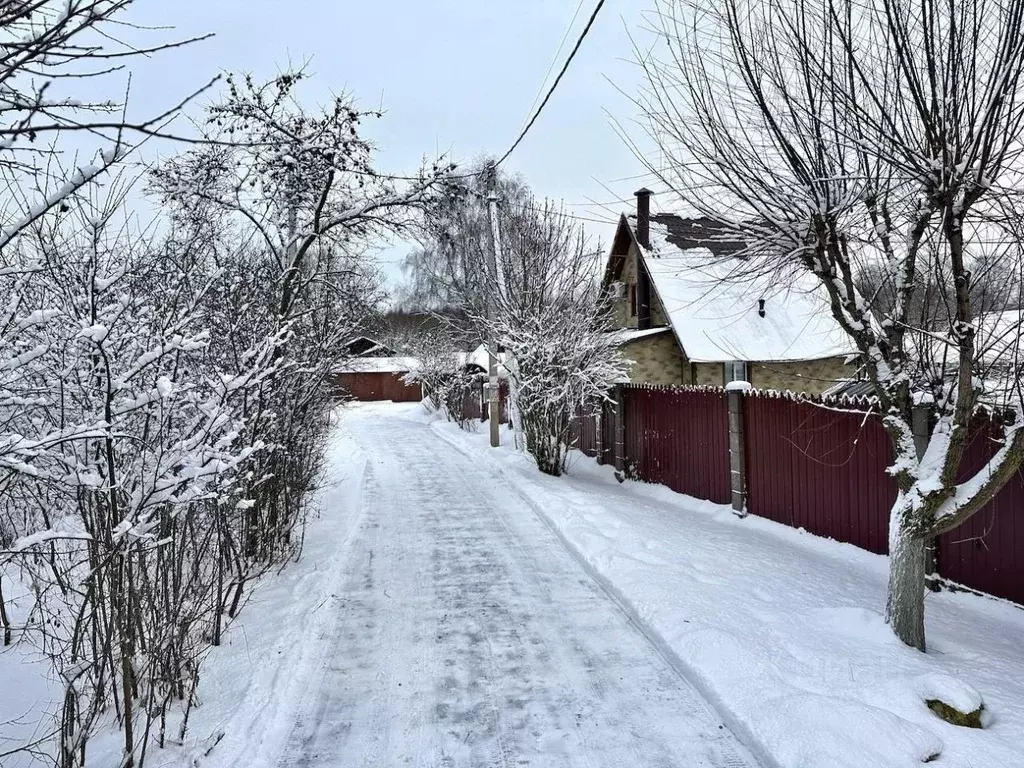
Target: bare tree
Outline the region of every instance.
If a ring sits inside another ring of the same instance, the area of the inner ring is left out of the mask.
[[[531,201],[532,195],[525,180],[518,176],[490,171],[494,159],[485,157],[475,161],[449,189],[448,198],[431,207],[416,231],[420,245],[407,256],[402,266],[406,280],[399,296],[404,304],[417,309],[435,311],[455,308],[455,316],[469,305],[481,309],[490,249],[491,225],[485,200],[492,192],[502,200],[504,206],[520,206]],[[446,317],[452,320],[458,319],[450,313]]]
[[[457,300],[481,338],[492,339],[506,350],[513,425],[521,447],[531,453],[541,471],[557,476],[563,472],[570,439],[570,421],[580,407],[594,407],[626,373],[611,334],[607,309],[597,293],[601,248],[593,248],[576,222],[554,203],[535,199],[521,181],[492,178],[486,165],[480,176],[428,214],[425,227],[431,272],[442,285],[446,301]],[[491,188],[510,193],[502,198],[496,222],[488,219],[488,202],[483,190]],[[492,236],[500,238],[501,246],[492,259]]]
[[[184,105],[210,85],[202,86],[155,114],[135,121],[127,120],[124,100],[82,98],[86,88],[98,92],[113,79],[122,81],[114,87],[124,93],[130,80],[125,66],[133,59],[198,41],[201,37],[172,42],[160,41],[150,46],[123,41],[119,18],[136,0],[22,0],[0,3],[0,188],[4,192],[0,213],[0,252],[8,247],[21,232],[120,161],[130,152],[136,139],[162,134]],[[81,165],[68,147],[69,135],[76,136],[79,152],[95,158]]]
[[[210,108],[208,130],[194,150],[170,160],[149,176],[149,190],[162,203],[158,220],[144,226],[127,205],[136,178],[104,173],[126,157],[128,131],[160,133],[158,124],[127,125],[116,115],[91,122],[86,133],[100,142],[97,164],[61,170],[59,148],[46,147],[37,166],[31,165],[33,137],[48,129],[58,136],[57,115],[71,131],[82,118],[72,103],[31,108],[15,142],[27,142],[27,156],[0,145],[0,169],[8,171],[7,225],[1,242],[0,288],[4,293],[0,323],[0,577],[32,586],[26,626],[14,626],[0,593],[2,642],[29,642],[46,655],[63,693],[53,728],[25,747],[65,768],[82,767],[95,729],[112,721],[121,728],[124,767],[141,768],[151,750],[185,734],[205,649],[220,642],[222,624],[239,612],[252,579],[300,554],[308,496],[320,478],[332,402],[326,382],[348,334],[364,320],[382,294],[364,256],[371,239],[402,226],[415,206],[427,204],[446,187],[442,163],[403,183],[377,174],[357,127],[364,116],[342,98],[323,113],[305,113],[292,97],[298,76],[284,75],[266,86],[229,81],[227,97]],[[26,29],[61,27],[65,11],[88,34],[68,51],[99,51],[103,17],[127,2],[32,2]],[[35,63],[43,69],[62,59],[57,48]]]
[[[375,172],[371,144],[359,135],[359,125],[372,114],[357,110],[348,96],[339,96],[324,110],[308,111],[295,96],[305,74],[289,71],[266,83],[258,83],[249,76],[227,78],[227,95],[208,109],[205,131],[210,145],[170,160],[153,173],[152,188],[194,232],[207,218],[205,211],[215,211],[227,228],[223,243],[249,243],[245,249],[236,248],[231,262],[245,288],[238,296],[253,309],[247,328],[237,328],[225,338],[233,344],[247,337],[281,337],[276,353],[282,365],[251,404],[249,440],[267,442],[272,448],[261,453],[254,478],[266,503],[252,507],[253,519],[245,549],[250,556],[269,556],[268,548],[287,543],[322,459],[330,392],[325,382],[344,353],[344,342],[372,311],[380,295],[364,255],[373,239],[402,228],[411,218],[411,212],[444,193],[450,165],[440,160],[409,179],[396,180]],[[226,348],[223,353],[228,365],[245,358]],[[265,541],[257,537],[276,530],[282,534]],[[254,517],[262,512],[270,516],[261,522]],[[237,326],[239,317],[221,319]]]
[[[890,520],[890,573],[886,617],[895,634],[908,645],[924,650],[925,547],[930,539],[956,527],[980,509],[1019,468],[1024,456],[1019,355],[997,354],[1012,369],[998,388],[986,382],[978,341],[977,301],[984,269],[972,271],[972,262],[1016,274],[1020,263],[1019,214],[1020,136],[1024,112],[1024,2],[903,0],[724,0],[717,2],[659,0],[657,19],[662,51],[642,60],[650,87],[640,101],[651,136],[665,160],[649,167],[693,209],[719,220],[729,235],[746,239],[751,270],[808,270],[818,276],[830,299],[833,315],[855,344],[897,457],[890,470],[900,490]],[[982,471],[963,478],[962,465],[970,424],[984,402],[1005,422],[998,450]],[[927,451],[918,459],[913,441],[912,408],[920,400],[934,403],[936,425]],[[873,294],[858,292],[858,272],[866,266],[878,272]],[[1019,323],[1009,333],[1019,339]]]

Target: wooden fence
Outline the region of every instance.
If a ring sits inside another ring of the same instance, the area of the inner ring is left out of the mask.
[[[747,506],[748,512],[882,554],[887,552],[889,515],[897,487],[885,469],[893,463],[889,438],[875,418],[851,405],[817,403],[752,392],[742,397]],[[598,414],[578,416],[572,435],[582,451],[610,465],[618,462],[625,472],[643,481],[658,483],[695,497],[726,504],[731,497],[727,395],[723,391],[629,386],[620,389],[624,452],[616,456],[615,405],[606,403]],[[1020,471],[988,505],[959,528],[939,538],[936,549],[938,574],[950,581],[1024,604],[1024,476]],[[974,426],[963,467],[965,476],[975,473],[995,453],[994,426],[983,420]]]
[[[487,421],[489,406],[488,394],[485,388],[485,379],[481,378],[466,388],[462,398],[460,408],[452,415],[463,421],[474,420]],[[506,424],[510,423],[509,398],[508,381],[500,381],[499,386],[499,397],[500,419],[499,423]]]

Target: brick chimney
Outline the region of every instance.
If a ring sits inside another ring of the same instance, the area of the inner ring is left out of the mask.
[[[637,200],[637,223],[636,232],[639,243],[645,248],[650,248],[650,243],[649,237],[650,229],[650,199],[653,194],[652,191],[646,188],[642,188],[635,193]]]
[[[637,324],[638,330],[646,330],[651,328],[651,293],[650,280],[643,256],[639,255],[637,261]],[[636,234],[638,242],[645,251],[650,248],[650,199],[653,193],[648,188],[642,188],[635,193],[637,200],[637,217]]]

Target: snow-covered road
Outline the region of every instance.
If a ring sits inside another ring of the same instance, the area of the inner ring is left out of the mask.
[[[420,420],[401,418],[408,410],[369,407],[345,413],[344,427],[365,457],[356,526],[336,575],[332,597],[312,648],[301,649],[313,668],[279,762],[283,766],[665,766],[746,766],[754,764],[698,693],[681,677],[613,599],[595,583],[515,488]]]
[[[525,456],[427,416],[418,404],[346,407],[331,438],[326,481],[313,501],[321,513],[309,523],[301,559],[249,586],[244,609],[202,664],[198,694],[184,742],[177,742],[178,721],[169,723],[166,749],[152,749],[151,768],[354,768],[506,766],[755,766],[734,733],[768,768],[911,768],[933,759],[949,768],[1023,766],[1024,686],[1021,682],[1024,612],[998,601],[949,591],[928,595],[929,654],[906,649],[883,623],[886,558],[705,502],[632,481],[617,483],[610,468],[576,455],[568,478],[543,477]],[[48,728],[61,699],[47,668],[18,645],[0,651],[0,747]],[[924,702],[935,696],[972,710],[984,698],[987,726],[983,730],[959,728],[937,718]],[[108,728],[89,742],[93,765],[119,764],[119,734]],[[52,764],[21,755],[12,768]]]

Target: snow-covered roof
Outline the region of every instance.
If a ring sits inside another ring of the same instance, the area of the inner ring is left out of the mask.
[[[856,353],[855,344],[832,316],[827,294],[813,274],[799,271],[781,281],[776,270],[755,261],[757,257],[743,258],[714,253],[708,247],[680,247],[674,243],[664,216],[650,222],[650,251],[644,258],[655,291],[687,357],[694,362],[755,361],[786,362],[845,356]],[[764,300],[764,318],[760,314],[760,300]]]
[[[643,330],[631,329],[626,329],[614,331],[615,343],[622,344],[626,344],[655,335],[671,332],[671,328],[667,326],[662,326]]]
[[[1015,309],[999,312],[991,312],[980,315],[975,321],[976,333],[975,346],[977,351],[976,355],[978,362],[986,366],[1018,366],[1024,363],[1024,310]]]
[[[352,338],[345,342],[344,346],[348,349],[350,353],[362,356],[368,356],[385,357],[393,355],[393,351],[388,347],[378,340],[372,337],[364,335],[360,335]],[[357,347],[363,347],[362,351],[357,351]]]
[[[340,373],[378,372],[382,373],[387,372],[404,373],[418,368],[419,363],[417,358],[411,357],[358,357],[343,361],[335,368],[335,372]]]
[[[489,354],[485,344],[479,344],[473,351],[466,353],[461,353],[460,357],[460,361],[463,366],[468,366],[473,365],[487,371],[489,367]],[[507,361],[508,354],[503,352],[498,354],[498,372],[500,377],[504,377],[508,374],[503,364]]]

